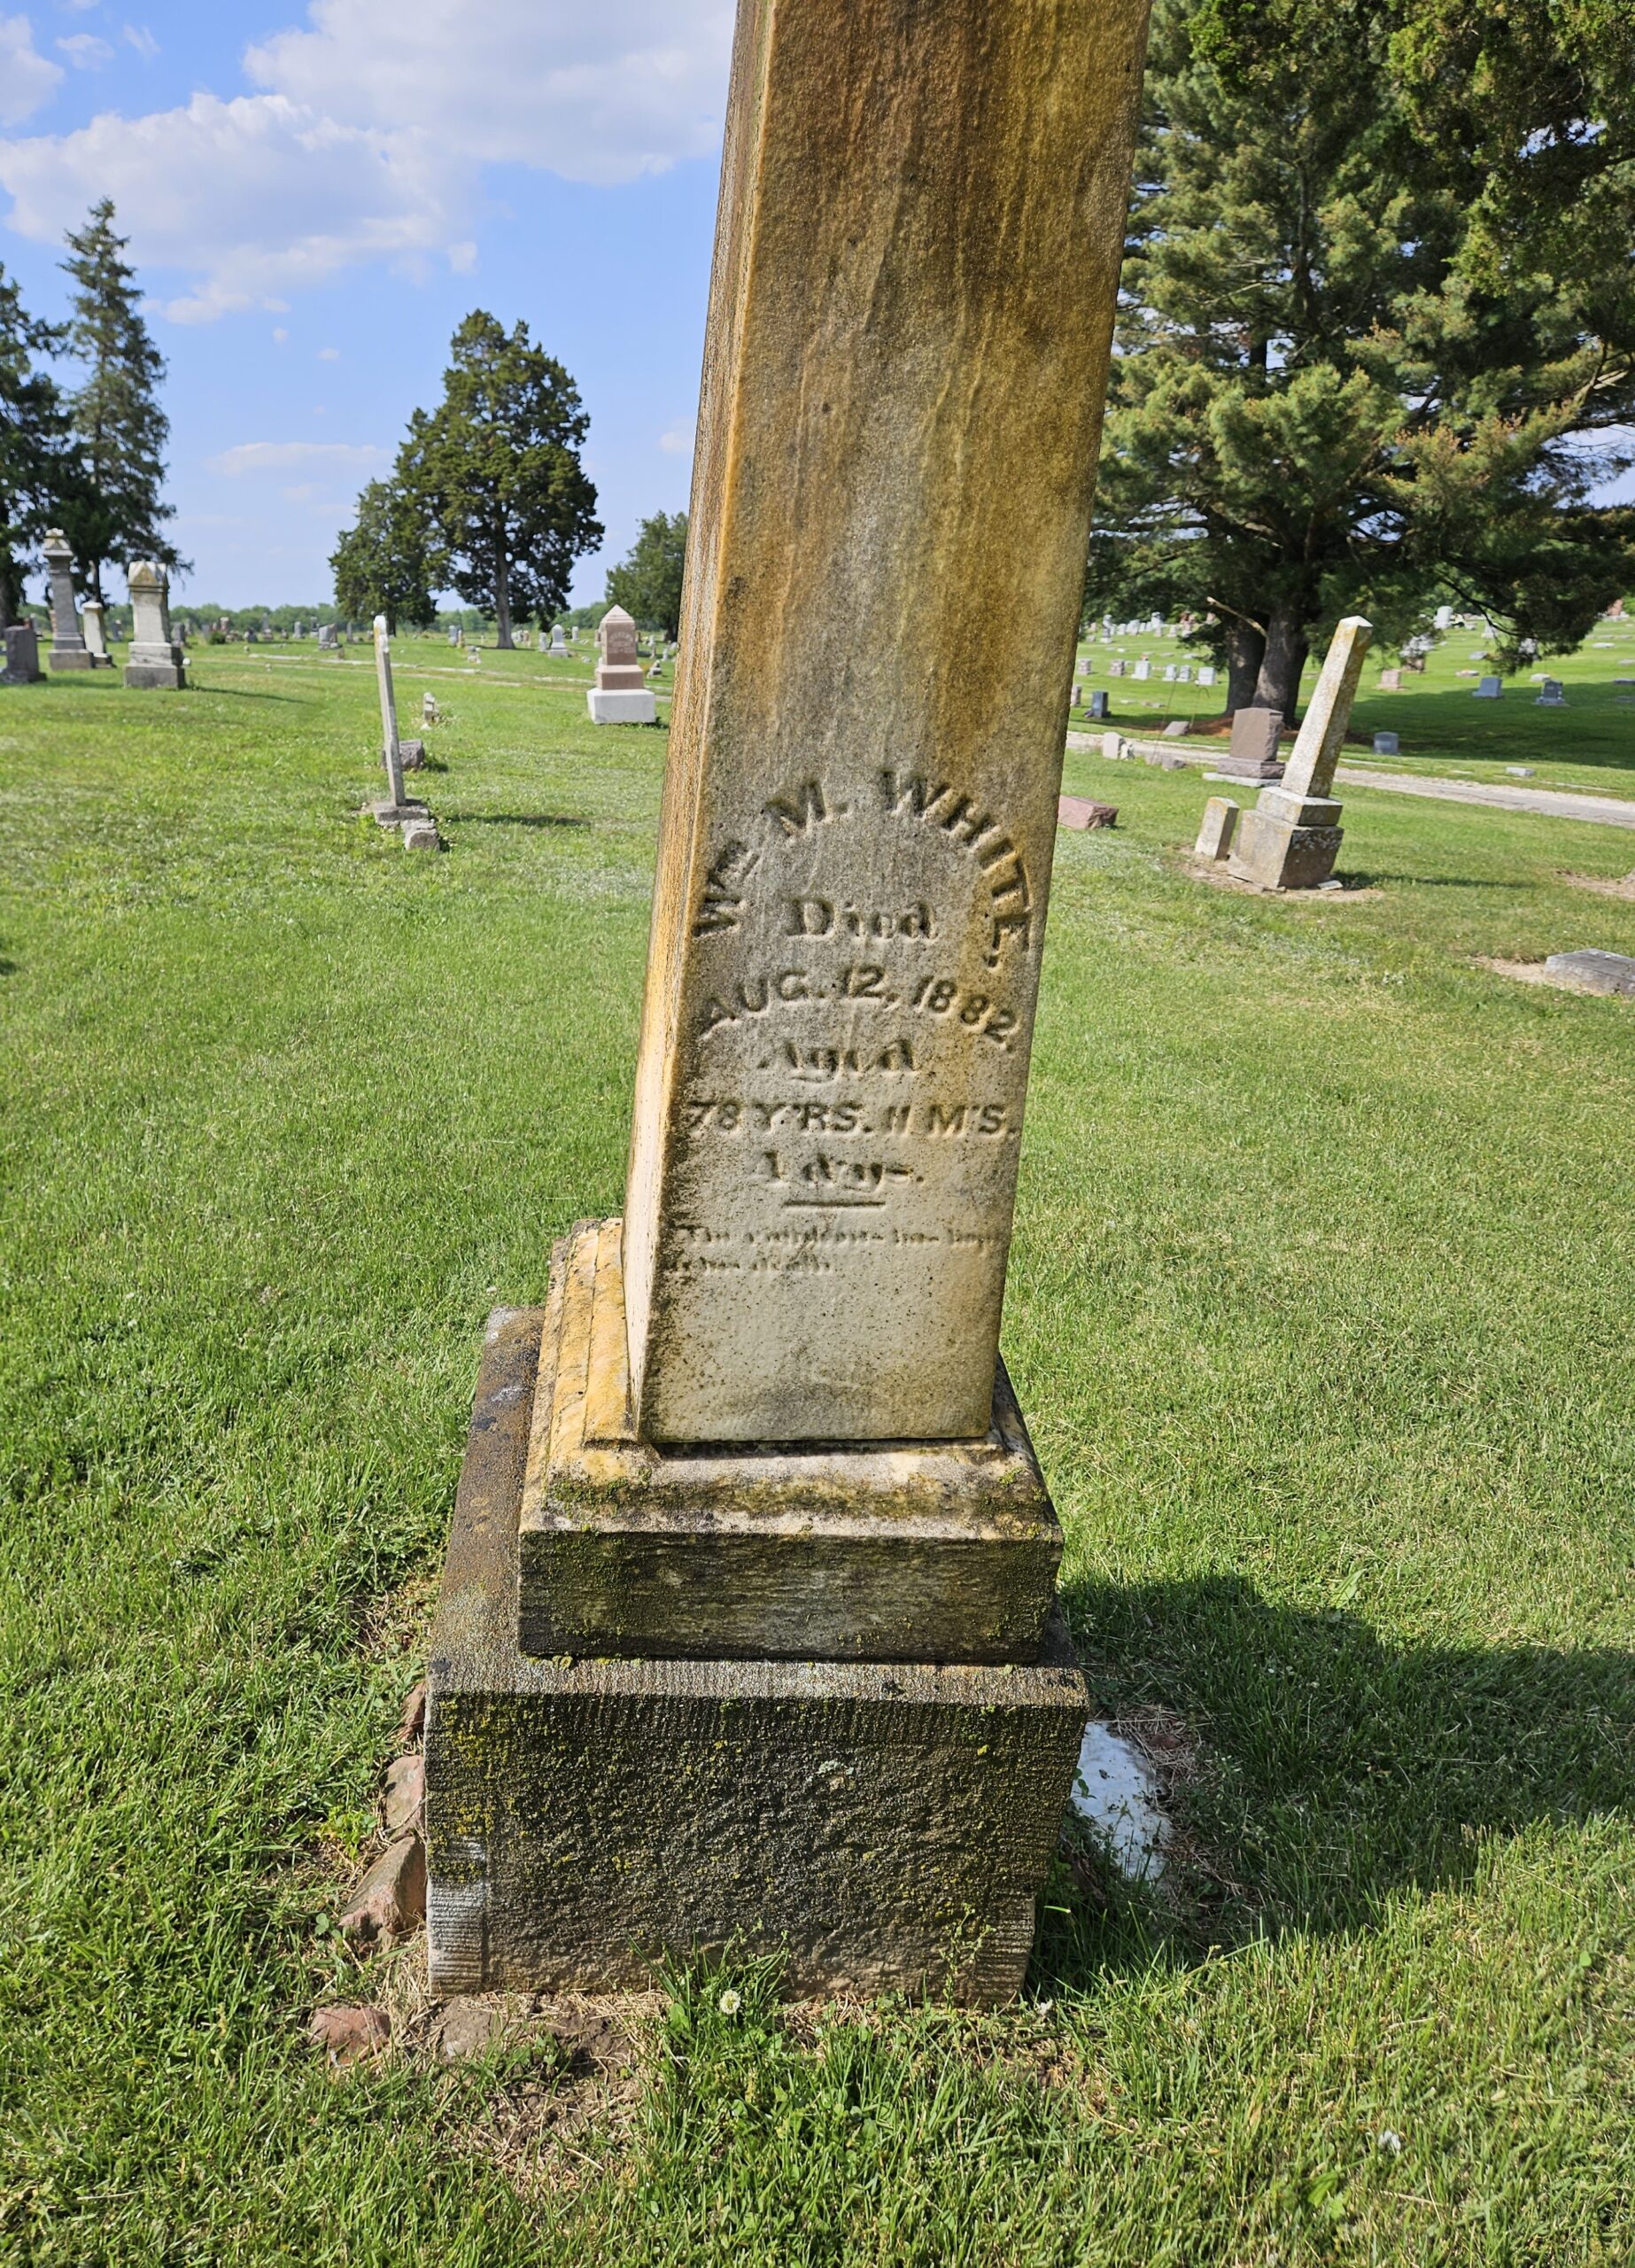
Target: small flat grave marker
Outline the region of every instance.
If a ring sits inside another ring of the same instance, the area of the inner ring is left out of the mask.
[[[1598,949],[1584,949],[1550,955],[1545,962],[1545,978],[1564,987],[1604,995],[1635,996],[1635,959]]]

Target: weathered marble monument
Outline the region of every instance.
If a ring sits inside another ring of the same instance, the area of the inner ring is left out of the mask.
[[[1339,804],[1329,793],[1372,633],[1369,622],[1354,616],[1339,622],[1280,783],[1263,789],[1254,808],[1242,815],[1232,843],[1228,871],[1236,878],[1276,890],[1318,888],[1329,881],[1342,835]]]
[[[1089,1704],[1053,1593],[1061,1533],[998,1347],[1066,716],[1145,32],[1145,0],[740,0],[705,361],[682,629],[623,1219],[583,1222],[554,1249],[547,1304],[491,1317],[431,1649],[425,1751],[430,1976],[435,1991],[606,1985],[642,1979],[663,1950],[780,1953],[794,1989],[899,1989],[986,2001],[1021,1984]]]
[[[81,628],[73,577],[73,553],[66,538],[60,529],[48,530],[42,547],[48,571],[52,635],[49,656],[50,671],[89,670],[94,666]]]
[[[168,612],[168,579],[166,571],[155,563],[144,562],[132,567],[128,580],[133,611],[132,635],[123,681],[127,687],[151,689],[183,689],[186,684],[185,658],[182,647],[173,640]]]
[[[108,647],[105,633],[105,607],[100,600],[88,599],[81,608],[83,637],[93,667],[113,667],[113,660]]]
[[[379,614],[374,618],[373,632],[381,721],[382,760],[388,788],[387,797],[366,807],[381,827],[401,828],[407,847],[437,848],[435,827],[424,801],[407,796],[404,785],[404,745],[399,734],[387,617]]]
[[[597,723],[652,724],[656,720],[656,702],[639,660],[636,625],[626,610],[615,605],[604,617],[596,633],[601,656],[587,700],[591,718]]]
[[[27,685],[43,681],[43,673],[39,666],[37,633],[32,621],[11,625],[4,632],[3,650],[4,667],[0,667],[0,685]]]

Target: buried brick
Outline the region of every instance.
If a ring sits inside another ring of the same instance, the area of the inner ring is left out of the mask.
[[[394,1835],[418,1829],[424,1789],[424,1760],[420,1753],[411,1753],[397,1759],[386,1771],[381,1813],[387,1833]]]
[[[400,1743],[407,1744],[419,1738],[423,1731],[427,1689],[425,1681],[422,1680],[412,1688],[405,1701],[398,1736]]]
[[[426,1867],[423,1845],[416,1834],[402,1834],[367,1871],[337,1923],[341,1935],[354,1946],[368,1946],[378,1938],[407,1936],[421,1924],[425,1915]]]
[[[318,2008],[308,2023],[308,2039],[322,2051],[331,2069],[341,2069],[383,2052],[391,2040],[391,2020],[384,2009],[368,2005],[337,2004]]]

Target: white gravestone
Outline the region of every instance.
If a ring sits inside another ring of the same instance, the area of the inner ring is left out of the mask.
[[[129,570],[128,585],[133,613],[132,634],[123,680],[128,687],[180,690],[186,685],[183,649],[172,638],[168,612],[167,572],[154,562],[143,562]]]
[[[632,617],[623,608],[614,607],[604,617],[597,635],[601,656],[587,700],[590,716],[595,723],[649,724],[657,721],[655,695],[646,684],[638,654],[636,631]]]

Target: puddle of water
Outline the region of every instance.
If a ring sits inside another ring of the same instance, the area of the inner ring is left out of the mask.
[[[1095,1830],[1127,1880],[1155,1882],[1164,1870],[1171,1825],[1160,1804],[1156,1776],[1139,1748],[1102,1722],[1090,1722],[1081,1747],[1071,1803],[1073,1811]]]

